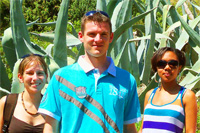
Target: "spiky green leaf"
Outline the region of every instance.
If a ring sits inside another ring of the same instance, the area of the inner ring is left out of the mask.
[[[58,15],[58,18],[56,24],[55,33],[54,46],[53,57],[56,63],[61,67],[66,66],[67,64],[67,56],[66,39],[66,30],[67,28],[68,14],[69,0],[62,0],[60,8]]]
[[[154,10],[155,8],[152,9],[138,16],[133,18],[127,22],[123,23],[119,28],[114,31],[114,35],[113,42],[109,45],[108,54],[109,56],[110,54],[110,53],[115,44],[116,41],[123,32],[129,28],[135,23],[142,19],[148,14]]]
[[[8,91],[10,91],[11,85],[10,81],[6,72],[6,71],[3,61],[2,63],[1,55],[0,58],[0,76],[1,74],[0,79],[0,87],[4,88]]]
[[[22,11],[22,3],[18,0],[11,0],[10,3],[10,11],[11,25],[13,40],[13,41],[15,45],[17,58],[19,58],[26,54],[31,53],[27,47],[26,46],[24,40],[30,45],[31,44],[29,34],[28,36],[28,32],[26,24]]]

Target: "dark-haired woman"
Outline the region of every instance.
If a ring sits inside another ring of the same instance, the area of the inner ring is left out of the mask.
[[[186,133],[196,133],[197,111],[197,106],[195,94],[190,90],[183,87],[178,84],[176,79],[178,74],[185,65],[186,60],[184,53],[177,49],[170,48],[168,47],[164,47],[155,52],[152,58],[151,62],[153,70],[158,73],[158,74],[161,79],[161,85],[152,90],[148,91],[145,97],[143,122],[141,127],[140,132],[145,133],[182,133],[184,128]]]
[[[5,114],[4,109],[6,101],[8,96],[5,96],[1,98],[0,103],[0,133],[5,132],[14,133],[26,133],[30,132],[35,133],[42,133],[45,121],[42,115],[38,114],[37,111],[42,97],[41,92],[41,91],[45,84],[47,80],[47,66],[45,62],[41,56],[39,55],[34,54],[30,54],[23,58],[19,66],[18,73],[18,78],[21,83],[24,83],[24,91],[18,95],[15,108],[11,117],[11,121],[8,128],[4,128],[4,132],[3,129],[4,121]],[[14,94],[10,94],[8,95],[12,95]]]

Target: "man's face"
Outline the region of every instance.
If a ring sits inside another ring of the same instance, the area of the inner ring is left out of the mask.
[[[88,22],[86,22],[85,27],[84,33],[80,32],[79,33],[79,37],[80,41],[84,43],[85,53],[87,56],[94,57],[102,57],[102,56],[106,57],[106,55],[109,45],[110,42],[111,44],[113,37],[113,33],[110,33],[110,28],[108,23],[104,22],[98,23],[99,22],[90,21]]]

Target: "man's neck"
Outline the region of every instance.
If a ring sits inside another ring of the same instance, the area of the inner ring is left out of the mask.
[[[107,57],[106,56],[102,57],[93,57],[85,55],[84,59],[95,68],[99,69],[100,74],[101,74],[109,67],[110,63],[107,59]]]

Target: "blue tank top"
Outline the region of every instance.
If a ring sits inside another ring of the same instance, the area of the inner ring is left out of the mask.
[[[153,99],[156,91],[158,88],[159,87],[155,88],[150,96],[147,104],[145,108],[143,120],[143,128],[142,132],[145,133],[182,133],[183,131],[184,126],[185,122],[185,116],[182,99],[185,88],[183,87],[182,86],[175,100],[170,103],[163,105],[156,105],[152,104]]]

